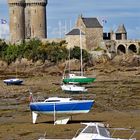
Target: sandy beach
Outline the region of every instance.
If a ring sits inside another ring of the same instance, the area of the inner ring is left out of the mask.
[[[60,83],[62,76],[58,73],[41,72],[37,71],[30,74],[22,71],[18,76],[24,80],[23,85],[19,86],[8,86],[4,84],[2,80],[7,77],[12,76],[7,72],[1,71],[0,78],[1,76],[0,87],[0,140],[36,140],[40,137],[46,135],[46,138],[72,138],[75,134],[79,128],[84,127],[79,123],[84,122],[102,122],[109,125],[111,127],[127,128],[131,128],[137,130],[134,136],[135,138],[140,139],[140,121],[140,67],[132,68],[126,68],[106,67],[96,66],[94,69],[90,68],[86,73],[90,76],[96,76],[96,81],[89,85],[85,85],[88,89],[88,93],[82,94],[67,94],[61,91],[60,87]],[[31,113],[29,107],[29,90],[33,91],[34,98],[41,100],[51,96],[68,97],[72,97],[75,99],[91,99],[95,100],[95,104],[90,112],[87,114],[74,115],[67,125],[53,125],[53,116],[44,115],[40,115],[37,121],[37,124],[32,124]],[[126,133],[115,135],[117,136],[125,138],[129,137],[131,134]]]

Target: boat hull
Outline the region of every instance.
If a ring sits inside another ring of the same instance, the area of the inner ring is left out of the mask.
[[[88,101],[72,102],[66,103],[68,102],[60,103],[50,103],[46,102],[48,103],[44,102],[34,102],[30,103],[30,107],[31,111],[38,113],[51,114],[55,113],[53,112],[57,113],[61,113],[59,114],[63,113],[70,114],[85,113],[88,113],[91,109],[94,103],[93,99]]]
[[[86,90],[85,87],[78,86],[74,85],[62,85],[61,87],[63,91],[68,92],[87,92],[87,88]]]
[[[65,78],[63,79],[63,83],[76,83],[85,84],[94,82],[96,78],[89,78],[85,77],[87,78]]]
[[[8,80],[4,80],[3,82],[8,85],[21,85],[23,81],[24,80],[16,79],[6,79]]]

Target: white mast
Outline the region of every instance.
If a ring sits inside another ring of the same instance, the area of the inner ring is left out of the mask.
[[[69,61],[69,75],[70,73],[70,51],[71,51],[69,47],[69,57],[68,55],[69,59],[68,57]]]
[[[59,26],[59,35],[61,39],[62,37],[62,26],[61,28],[62,25],[60,20],[58,24]]]
[[[80,50],[81,56],[80,54],[81,58],[80,57],[81,61],[81,76],[83,76],[83,71],[82,60],[83,62],[82,57],[82,42],[81,33],[81,29],[79,27],[80,35]]]

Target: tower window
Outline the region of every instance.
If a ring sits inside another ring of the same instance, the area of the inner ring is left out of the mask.
[[[13,9],[13,13],[14,15],[14,11]]]
[[[36,14],[36,10],[35,8],[35,12]]]

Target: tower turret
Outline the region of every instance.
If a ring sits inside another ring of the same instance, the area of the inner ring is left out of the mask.
[[[25,21],[24,21],[25,19],[24,14],[25,0],[8,0],[9,7],[10,23],[10,38],[11,42],[15,42],[23,40],[25,37]]]
[[[119,25],[119,26],[116,32],[116,39],[119,40],[127,40],[127,32],[125,27],[124,24],[123,24]]]
[[[25,10],[25,38],[35,38],[33,37],[42,38],[46,38],[47,34],[46,23],[46,10],[47,0],[25,0],[26,5]]]

